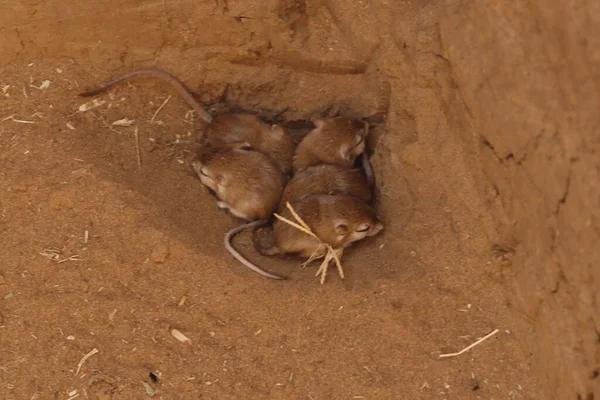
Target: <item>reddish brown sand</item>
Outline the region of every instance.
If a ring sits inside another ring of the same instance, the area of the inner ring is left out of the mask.
[[[0,399],[146,399],[146,383],[157,399],[543,399],[592,400],[600,398],[600,258],[599,163],[600,11],[596,2],[583,0],[555,6],[541,0],[494,6],[458,0],[438,1],[247,0],[195,1],[63,2],[23,1],[0,11],[0,295]],[[378,183],[378,212],[386,227],[382,234],[355,247],[344,256],[346,279],[341,281],[333,269],[324,285],[298,260],[257,257],[248,234],[239,235],[236,245],[265,268],[292,278],[284,282],[264,279],[233,260],[221,245],[225,231],[240,223],[219,209],[192,173],[180,147],[152,146],[196,133],[184,103],[168,85],[148,79],[130,82],[99,98],[106,103],[85,113],[77,110],[85,101],[75,95],[118,74],[154,64],[182,78],[206,104],[220,101],[265,116],[293,120],[319,115],[387,116],[386,122],[373,129],[371,140]],[[458,351],[496,328],[500,332],[470,351],[455,358],[439,359],[439,354]],[[169,331],[178,328],[192,342],[179,342]],[[128,128],[111,125],[124,117],[134,121]],[[79,361],[94,348],[98,350],[78,368]],[[136,130],[139,137],[140,167],[136,150]]]

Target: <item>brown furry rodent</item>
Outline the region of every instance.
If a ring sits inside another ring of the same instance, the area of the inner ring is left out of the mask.
[[[281,210],[286,207],[286,202],[294,203],[306,196],[313,194],[347,194],[367,203],[371,200],[372,194],[368,183],[365,177],[359,169],[355,168],[350,168],[339,165],[331,164],[320,164],[311,166],[299,172],[292,177],[284,189],[281,198],[278,209]]]
[[[217,146],[223,144],[239,142],[247,142],[255,149],[260,151],[270,156],[277,164],[284,173],[289,174],[292,170],[292,163],[295,147],[293,140],[289,134],[279,125],[268,125],[252,114],[235,113],[233,114],[222,114],[214,117],[212,122],[207,125],[205,133],[207,141],[211,144]]]
[[[207,123],[203,128],[206,141],[212,144],[217,144],[239,142],[247,142],[256,149],[261,151],[271,156],[286,174],[290,172],[295,145],[291,137],[281,126],[267,124],[254,115],[242,113],[221,114],[213,118],[195,98],[183,83],[173,75],[159,69],[145,69],[128,73],[115,78],[101,87],[80,93],[83,98],[99,94],[121,83],[135,78],[146,77],[153,77],[163,80],[172,85],[199,117]]]
[[[336,118],[317,118],[312,120],[316,127],[312,130],[301,140],[296,149],[293,162],[293,171],[296,173],[310,166],[320,164],[336,164],[348,167],[353,167],[357,156],[363,152],[365,148],[365,139],[368,131],[362,122],[343,117]]]
[[[383,224],[379,222],[372,208],[362,201],[349,195],[314,194],[307,196],[293,204],[293,208],[321,241],[330,245],[334,248],[343,248],[367,237],[377,235],[383,228]],[[273,237],[276,244],[270,248],[262,249],[256,245],[257,249],[261,254],[270,255],[292,253],[306,257],[310,257],[318,248],[318,243],[314,238],[282,221],[276,220],[273,225]],[[295,220],[287,208],[281,211],[281,216],[290,220]],[[325,249],[320,249],[324,253]]]
[[[203,184],[214,191],[219,200],[216,204],[221,208],[227,209],[235,216],[250,221],[265,219],[269,219],[277,205],[287,178],[271,158],[259,151],[254,150],[245,143],[240,144],[232,144],[221,147],[213,147],[200,149],[196,157],[192,162],[192,166],[198,175]]]

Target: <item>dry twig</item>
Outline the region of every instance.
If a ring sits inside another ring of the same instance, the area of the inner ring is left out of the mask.
[[[62,250],[54,248],[47,248],[43,250],[45,251],[38,253],[52,261],[54,261],[58,263],[62,263],[68,261],[80,261],[81,259],[79,255],[75,254],[68,257],[64,257]]]
[[[138,128],[136,125],[134,133],[136,145],[136,151],[138,166],[141,170],[142,163],[141,165],[141,156],[139,142]]]
[[[167,103],[170,100],[171,96],[170,94],[166,99],[156,111],[152,117],[150,121],[150,123],[151,125],[154,121],[157,115],[160,111]]]
[[[446,358],[458,356],[468,351],[494,335],[499,331],[499,329],[495,329],[495,330],[468,346],[458,352],[454,353],[442,354],[439,355],[439,358]]]
[[[14,115],[15,114],[11,115],[1,120],[4,121],[10,120],[17,123],[28,124],[35,124],[35,122],[33,121],[24,120],[16,119]]]
[[[88,358],[99,352],[97,348],[94,348],[82,358],[78,364],[78,369],[77,367],[76,375],[78,375],[80,370],[82,366]]]

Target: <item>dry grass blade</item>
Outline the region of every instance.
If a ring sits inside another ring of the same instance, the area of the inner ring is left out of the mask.
[[[82,366],[88,358],[99,352],[97,348],[94,348],[82,358],[78,364],[76,375],[78,375],[80,370]]]
[[[323,261],[319,267],[315,276],[317,276],[321,275],[320,283],[322,284],[325,282],[327,273],[328,267],[331,261],[331,253],[332,252],[328,251]]]
[[[136,153],[138,166],[141,170],[142,165],[141,160],[141,154],[140,150],[139,141],[138,126],[136,126],[134,132],[136,148]]]
[[[321,275],[320,283],[323,284],[325,281],[328,267],[332,260],[334,260],[336,264],[340,278],[344,280],[344,274],[340,259],[343,253],[343,249],[334,249],[331,245],[324,243],[314,234],[310,228],[297,213],[289,202],[287,202],[286,206],[297,222],[294,222],[275,213],[274,214],[276,218],[305,233],[313,237],[318,242],[318,246],[308,260],[301,265],[304,267],[313,261],[324,257],[324,259],[319,267],[315,276]],[[327,250],[325,255],[321,255],[320,252],[323,246],[325,246]]]
[[[307,225],[297,213],[294,209],[289,202],[286,202],[286,206],[291,213],[294,217],[307,231],[311,231],[310,227]],[[314,238],[315,237],[317,236],[313,234]]]
[[[340,274],[341,279],[344,279],[344,274],[342,266],[340,260],[343,254],[343,248],[339,248],[341,249],[333,249],[332,256],[332,257],[336,264],[338,270],[339,276]]]
[[[72,255],[72,256],[59,260],[58,261],[59,264],[68,261],[81,261],[81,257],[80,259],[79,255]]]
[[[324,257],[324,255],[320,254],[320,250],[323,245],[324,244],[319,244],[319,245],[315,251],[308,259],[308,260],[303,263],[302,266],[304,268],[313,261]]]
[[[171,95],[169,95],[166,99],[156,111],[152,117],[150,121],[150,123],[151,125],[154,121],[156,117],[160,111],[167,103],[171,98]]]
[[[343,253],[343,249],[334,249],[328,245],[328,251],[326,254],[325,258],[319,268],[315,276],[321,275],[321,285],[325,282],[327,270],[330,263],[333,259],[335,262],[341,279],[344,279],[344,274],[340,259]]]
[[[10,120],[17,123],[28,124],[35,124],[35,122],[33,121],[24,120],[16,119],[13,114],[1,120],[4,121]]]
[[[81,261],[80,256],[76,254],[68,257],[64,257],[62,250],[54,248],[47,248],[43,250],[45,251],[38,253],[52,261],[54,261],[58,263],[62,263],[68,261]]]
[[[499,329],[495,329],[495,330],[466,347],[458,352],[455,353],[441,354],[437,357],[442,358],[456,357],[468,351],[476,346],[480,344],[494,335],[499,331]]]
[[[303,226],[279,215],[276,213],[274,213],[275,216],[282,221],[311,236],[320,242],[320,240],[307,226],[306,228]]]

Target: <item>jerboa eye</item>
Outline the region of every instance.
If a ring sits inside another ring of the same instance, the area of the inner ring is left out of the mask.
[[[369,230],[370,228],[370,227],[367,223],[367,225],[362,226],[357,229],[357,232],[365,232]]]

